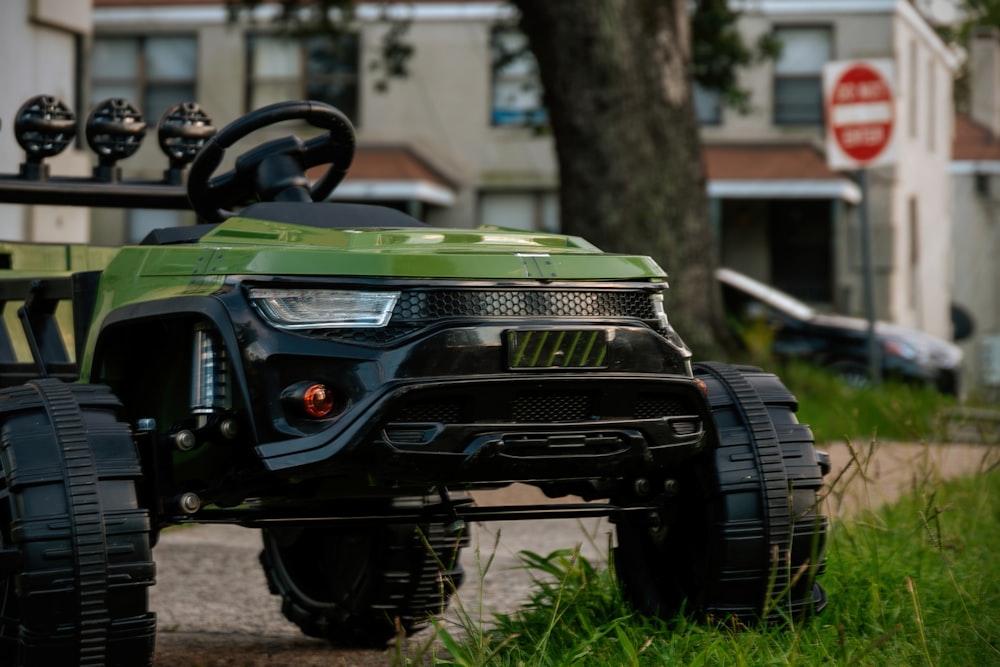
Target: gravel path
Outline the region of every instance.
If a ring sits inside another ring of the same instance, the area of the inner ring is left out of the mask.
[[[231,526],[198,526],[167,531],[154,551],[158,566],[158,584],[151,590],[151,606],[158,613],[156,667],[286,666],[363,667],[392,665],[394,651],[342,651],[329,648],[324,642],[307,638],[281,616],[278,597],[270,595],[256,556],[261,549],[258,531]],[[595,562],[602,562],[612,533],[606,521],[597,519],[486,523],[474,526],[472,545],[462,554],[468,580],[459,597],[467,612],[476,616],[481,608],[485,618],[493,611],[511,612],[524,602],[532,588],[529,573],[519,569],[518,551],[529,550],[542,554],[579,544],[583,553]],[[1000,463],[1000,448],[962,444],[929,446],[908,444],[846,446],[841,444],[826,447],[834,467],[827,481],[839,480],[828,501],[828,513],[835,519],[891,501],[909,489],[925,487],[927,482],[980,471]],[[479,504],[524,503],[544,501],[532,487],[517,486],[477,496]],[[481,565],[492,553],[493,559],[488,571],[480,576]]]

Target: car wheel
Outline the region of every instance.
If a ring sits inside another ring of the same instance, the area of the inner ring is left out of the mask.
[[[105,388],[89,385],[70,385],[54,379],[40,379],[0,393],[0,461],[3,483],[0,502],[0,664],[30,666],[67,665],[152,665],[155,636],[155,616],[148,612],[148,588],[155,582],[155,566],[151,557],[149,516],[137,503],[136,483],[143,476],[128,425],[117,420],[120,404]]]
[[[268,528],[262,529],[264,546],[260,558],[271,592],[282,597],[282,613],[308,636],[326,639],[335,646],[383,648],[389,640],[401,633],[409,635],[424,627],[429,617],[443,612],[451,595],[463,583],[464,573],[458,561],[461,548],[467,544],[467,536],[448,534],[441,524],[403,524],[356,527],[324,526]],[[421,497],[393,501],[417,505],[429,502]]]
[[[820,513],[818,493],[828,466],[826,457],[815,452],[811,430],[795,420],[796,400],[776,377],[756,369],[714,364],[697,364],[695,374],[707,384],[715,440],[698,457],[673,473],[658,516],[618,521],[615,566],[626,599],[643,612],[669,618],[682,610],[705,619],[778,617],[822,610],[827,596],[815,579],[824,570],[827,518]]]

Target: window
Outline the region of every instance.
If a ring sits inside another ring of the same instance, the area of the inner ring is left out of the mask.
[[[909,47],[907,64],[908,76],[908,88],[907,92],[909,104],[908,105],[908,121],[909,137],[916,138],[918,130],[918,123],[919,101],[918,94],[919,90],[918,61],[918,48],[915,40],[910,40]]]
[[[493,76],[492,124],[496,126],[542,126],[548,123],[547,111],[543,105],[543,92],[535,58],[528,49],[526,37],[520,32],[510,29],[499,29],[492,32],[491,41]]]
[[[920,253],[919,212],[919,204],[916,196],[910,196],[908,200],[909,253],[909,306],[914,309],[919,308],[919,275]]]
[[[822,70],[831,55],[831,29],[824,27],[780,27],[775,29],[775,38],[782,44],[782,51],[775,63],[774,94],[774,122],[778,125],[823,125],[823,113]]]
[[[693,99],[697,120],[702,125],[719,125],[722,121],[722,93],[717,89],[707,88],[695,82],[692,87]]]
[[[819,199],[802,200],[790,199],[773,200],[768,203],[768,236],[770,268],[770,282],[777,288],[805,301],[815,304],[833,304],[834,265],[833,258],[833,204],[831,200]]]
[[[96,36],[91,55],[91,106],[109,98],[124,98],[138,106],[149,124],[154,125],[165,110],[174,104],[196,101],[197,40],[192,35],[134,37],[126,36]]]
[[[248,40],[249,70],[247,106],[251,110],[279,101],[302,99],[321,101],[335,106],[353,120],[358,118],[358,39],[356,34],[343,33],[336,35],[322,35],[299,39],[285,36],[251,35]]]
[[[933,153],[936,149],[936,117],[935,108],[938,103],[938,98],[936,90],[936,67],[932,58],[928,63],[927,70],[928,92],[927,115],[927,147],[928,151]]]

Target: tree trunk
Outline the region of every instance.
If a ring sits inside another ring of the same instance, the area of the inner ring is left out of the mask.
[[[562,232],[582,236],[606,251],[650,255],[671,275],[666,307],[672,323],[700,359],[715,352],[724,337],[719,296],[713,273],[716,263],[715,243],[709,220],[705,173],[690,88],[689,20],[686,0],[513,0],[521,14],[520,25],[538,62],[560,169]]]

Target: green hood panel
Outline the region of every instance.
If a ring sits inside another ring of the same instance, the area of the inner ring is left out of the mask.
[[[206,234],[197,245],[123,248],[122,254],[142,253],[138,275],[145,277],[244,274],[277,275],[317,275],[375,277],[465,279],[611,280],[662,279],[666,274],[648,257],[606,254],[587,242],[574,237],[490,228],[471,230],[433,228],[379,229],[324,229],[235,217]]]

